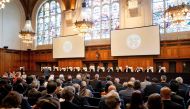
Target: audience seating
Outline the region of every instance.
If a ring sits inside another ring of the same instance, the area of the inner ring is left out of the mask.
[[[94,98],[90,97],[86,97],[86,98],[88,102],[91,106],[98,106],[100,101],[100,98],[96,98],[92,97]]]
[[[92,94],[93,94],[95,98],[101,98],[101,96],[100,92],[92,92]]]
[[[99,109],[98,106],[91,106],[85,105],[80,108],[82,109]]]

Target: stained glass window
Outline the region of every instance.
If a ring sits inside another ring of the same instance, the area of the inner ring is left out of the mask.
[[[52,38],[55,37],[59,36],[60,35],[61,19],[61,11],[59,3],[58,4],[57,0],[49,0],[47,1],[43,4],[42,5],[39,10],[37,18],[37,45],[53,44],[52,43]]]
[[[119,28],[119,10],[120,12],[119,0],[87,0],[87,6],[92,10],[87,14],[91,16],[90,20],[91,19],[92,20],[94,25],[93,26],[93,31],[85,36],[85,40],[101,39],[110,38],[110,31],[115,29]]]
[[[153,24],[156,25],[160,25],[160,33],[167,33],[176,32],[189,31],[190,29],[190,13],[188,13],[186,18],[183,24],[182,25],[178,24],[175,24],[169,21],[165,21],[164,19],[165,15],[164,17],[164,12],[171,4],[171,6],[176,5],[177,5],[177,2],[174,0],[153,0],[152,4],[153,10]],[[182,2],[186,3],[190,3],[190,0],[182,0]]]

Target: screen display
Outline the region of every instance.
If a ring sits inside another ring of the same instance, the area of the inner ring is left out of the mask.
[[[53,41],[53,58],[80,58],[85,57],[85,50],[84,39],[83,37],[78,35],[73,35],[75,36],[70,36],[62,37],[54,38]]]
[[[141,27],[125,29],[111,31],[111,55],[114,56],[128,56],[145,55],[159,55],[160,53],[160,41],[159,26],[149,26],[145,27]]]

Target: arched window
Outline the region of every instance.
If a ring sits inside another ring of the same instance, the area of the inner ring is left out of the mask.
[[[90,19],[92,20],[94,24],[93,27],[93,31],[85,36],[85,40],[100,39],[110,38],[110,31],[115,29],[119,28],[119,12],[120,8],[119,4],[119,0],[87,0],[87,5],[90,9],[89,14],[91,17]]]
[[[181,24],[175,24],[169,21],[165,21],[164,18],[165,20],[164,15],[164,11],[171,5],[177,5],[176,0],[153,0],[153,5],[152,3],[153,11],[153,24],[156,25],[160,25],[160,33],[167,33],[176,32],[189,31],[190,29],[190,13],[188,13],[186,19],[185,17],[185,21]],[[182,2],[189,3],[190,3],[190,0],[182,0]],[[179,1],[181,0],[177,0]]]
[[[61,19],[61,9],[59,3],[58,4],[57,0],[47,0],[40,8],[38,13],[37,16],[37,45],[53,44],[52,43],[53,36],[54,37],[56,37],[60,35]]]

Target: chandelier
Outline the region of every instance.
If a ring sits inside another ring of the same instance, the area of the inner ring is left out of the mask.
[[[89,19],[88,16],[89,18],[88,12],[88,8],[87,8],[85,0],[84,0],[82,4],[81,17],[82,20],[77,21],[73,24],[75,24],[74,29],[79,31],[81,36],[82,34],[83,36],[91,31],[93,26],[93,22],[87,19]]]
[[[75,28],[81,33],[79,34],[85,35],[85,34],[90,32],[92,29],[93,23],[90,21],[88,21],[84,19],[81,21],[76,21],[75,24]]]
[[[31,24],[31,20],[26,20],[25,26],[24,27],[21,31],[19,35],[19,39],[20,37],[23,43],[27,43],[28,44],[33,43],[33,41],[35,38],[35,32],[34,32]]]
[[[7,3],[11,1],[9,0],[0,0],[0,9],[6,8],[5,7],[5,3]]]
[[[169,8],[165,10],[165,14],[166,20],[171,22],[174,23],[179,24],[184,22],[186,18],[187,14],[188,13],[190,9],[190,5],[189,4],[185,4],[184,2],[180,4],[176,3],[179,5],[173,6],[169,6]]]
[[[127,1],[128,9],[134,9],[138,8],[138,0],[129,0]]]

